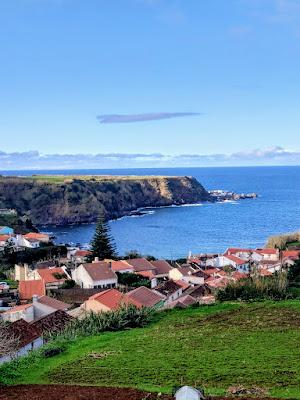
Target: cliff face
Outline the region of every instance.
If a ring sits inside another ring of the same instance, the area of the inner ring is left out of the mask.
[[[197,180],[191,177],[54,177],[42,177],[34,176],[30,178],[0,177],[0,207],[13,208],[23,215],[28,215],[34,224],[55,224],[60,225],[78,223],[95,222],[100,212],[104,212],[107,218],[111,219],[126,215],[137,208],[151,206],[151,207],[178,204],[186,204],[213,200],[209,194]]]

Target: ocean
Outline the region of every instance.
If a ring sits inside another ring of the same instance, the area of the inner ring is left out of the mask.
[[[1,174],[11,174],[26,175],[34,173],[49,174],[86,174],[133,175],[175,175],[194,176],[207,190],[216,189],[222,189],[242,193],[256,192],[260,197],[253,199],[211,204],[200,204],[152,209],[148,209],[147,215],[139,216],[125,217],[110,222],[111,231],[117,245],[118,253],[122,255],[131,250],[136,250],[141,254],[171,259],[186,257],[190,251],[194,254],[206,252],[223,252],[228,246],[259,247],[264,245],[268,236],[300,229],[300,166],[279,167],[252,167],[178,168],[103,170],[35,171],[6,171]],[[40,227],[42,231],[54,233],[59,243],[80,243],[84,245],[88,244],[94,232],[95,224],[87,224],[75,226],[57,226]]]

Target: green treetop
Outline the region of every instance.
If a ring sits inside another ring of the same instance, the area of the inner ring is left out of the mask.
[[[96,257],[98,257],[100,261],[106,258],[110,259],[114,259],[116,256],[116,247],[113,239],[111,235],[109,226],[103,215],[101,215],[96,226],[95,233],[93,238],[91,242],[91,253],[90,259],[92,260]]]

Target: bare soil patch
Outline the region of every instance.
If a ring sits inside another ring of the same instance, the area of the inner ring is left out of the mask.
[[[0,400],[83,400],[170,400],[175,399],[171,396],[165,395],[160,396],[156,394],[143,392],[133,389],[112,388],[102,387],[89,387],[65,385],[19,385],[15,386],[0,386]],[[236,399],[241,400],[253,400],[253,397],[249,398],[245,397],[232,397],[228,398],[224,397],[207,397],[207,400],[223,400],[227,399],[234,400]],[[264,400],[261,396],[259,400]]]

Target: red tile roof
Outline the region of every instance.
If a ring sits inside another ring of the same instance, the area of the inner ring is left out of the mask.
[[[3,242],[1,241],[5,242],[9,239],[10,239],[11,236],[7,235],[0,235],[0,242]]]
[[[143,271],[137,272],[134,274],[150,279],[150,280],[154,278],[155,278],[156,275],[155,275],[154,271],[150,270],[152,271]]]
[[[43,280],[30,280],[26,281],[20,281],[19,284],[19,295],[21,300],[31,300],[33,295],[42,296],[46,294],[45,288],[45,284]]]
[[[262,276],[271,276],[273,275],[272,272],[267,270],[268,269],[261,268],[259,271],[259,275]]]
[[[67,276],[62,268],[58,267],[54,268],[46,269],[40,269],[39,268],[38,273],[44,281],[45,283],[46,284],[59,282],[63,282],[68,279]],[[64,275],[64,277],[62,278],[58,278],[54,275],[57,275],[55,274]]]
[[[13,307],[8,310],[4,311],[2,314],[9,314],[17,312],[23,311],[33,306],[31,305],[33,304],[23,304],[25,305],[20,305]]]
[[[77,250],[74,254],[75,257],[86,257],[92,254],[91,251],[85,250]]]
[[[211,268],[203,270],[205,274],[210,275],[216,274],[220,272],[220,269],[216,268]]]
[[[72,306],[69,304],[68,304],[56,299],[45,295],[45,296],[40,297],[38,300],[38,302],[55,310],[61,310],[63,311],[68,309]]]
[[[283,257],[292,258],[299,258],[300,256],[300,250],[285,250],[287,251],[283,251]]]
[[[151,270],[155,270],[155,266],[145,258],[138,258],[134,259],[130,259],[126,260],[127,263],[134,267],[134,271],[136,272],[143,271]]]
[[[248,262],[240,258],[233,255],[227,255],[226,258],[232,261],[238,265],[243,265],[247,263]]]
[[[235,272],[231,275],[233,279],[238,280],[239,280],[243,279],[248,278],[248,274],[242,273],[238,271]]]
[[[176,280],[176,283],[182,287],[183,291],[189,288],[190,286],[190,284],[182,280]]]
[[[275,254],[274,255],[279,253],[278,249],[268,248],[263,248],[265,249],[259,249],[255,250],[257,253],[262,254],[271,255]]]
[[[225,256],[237,253],[249,253],[253,252],[253,249],[245,248],[228,248],[225,252],[224,254]]]
[[[164,299],[164,297],[158,294],[143,286],[138,288],[137,288],[126,294],[129,298],[129,299],[133,300],[142,307],[142,306],[147,307],[152,307]]]
[[[12,323],[7,327],[7,331],[14,337],[18,339],[18,349],[20,349],[25,346],[29,344],[40,337],[41,336],[41,332],[36,328],[22,319],[21,319]]]
[[[82,264],[83,267],[90,276],[93,281],[110,280],[117,280],[117,276],[113,270],[110,267],[109,263],[102,261],[101,262],[89,263]]]
[[[22,236],[25,238],[28,239],[42,240],[45,239],[49,239],[49,235],[41,233],[29,232],[31,233],[28,233]]]
[[[98,293],[90,297],[88,300],[95,300],[109,308],[111,310],[115,310],[119,308],[122,304],[132,304],[138,307],[142,306],[137,302],[134,301],[134,299],[131,299],[126,295],[120,292],[119,290],[115,289],[108,289],[108,290]]]
[[[129,270],[133,271],[134,270],[133,266],[129,265],[126,261],[119,260],[121,261],[111,261],[111,267],[114,272],[117,272]]]
[[[155,267],[156,271],[155,274],[158,275],[168,275],[169,271],[173,268],[172,267],[167,261],[163,260],[154,260],[156,261],[151,261],[151,264]]]
[[[71,323],[74,318],[64,311],[60,310],[57,310],[57,311],[42,317],[35,321],[31,323],[31,326],[35,327],[37,329],[43,334],[50,332],[52,333],[56,332],[60,332],[65,329],[66,326]]]
[[[171,304],[172,307],[177,307],[184,308],[196,303],[196,301],[193,297],[189,295],[187,295],[180,297],[180,298],[173,302]]]

